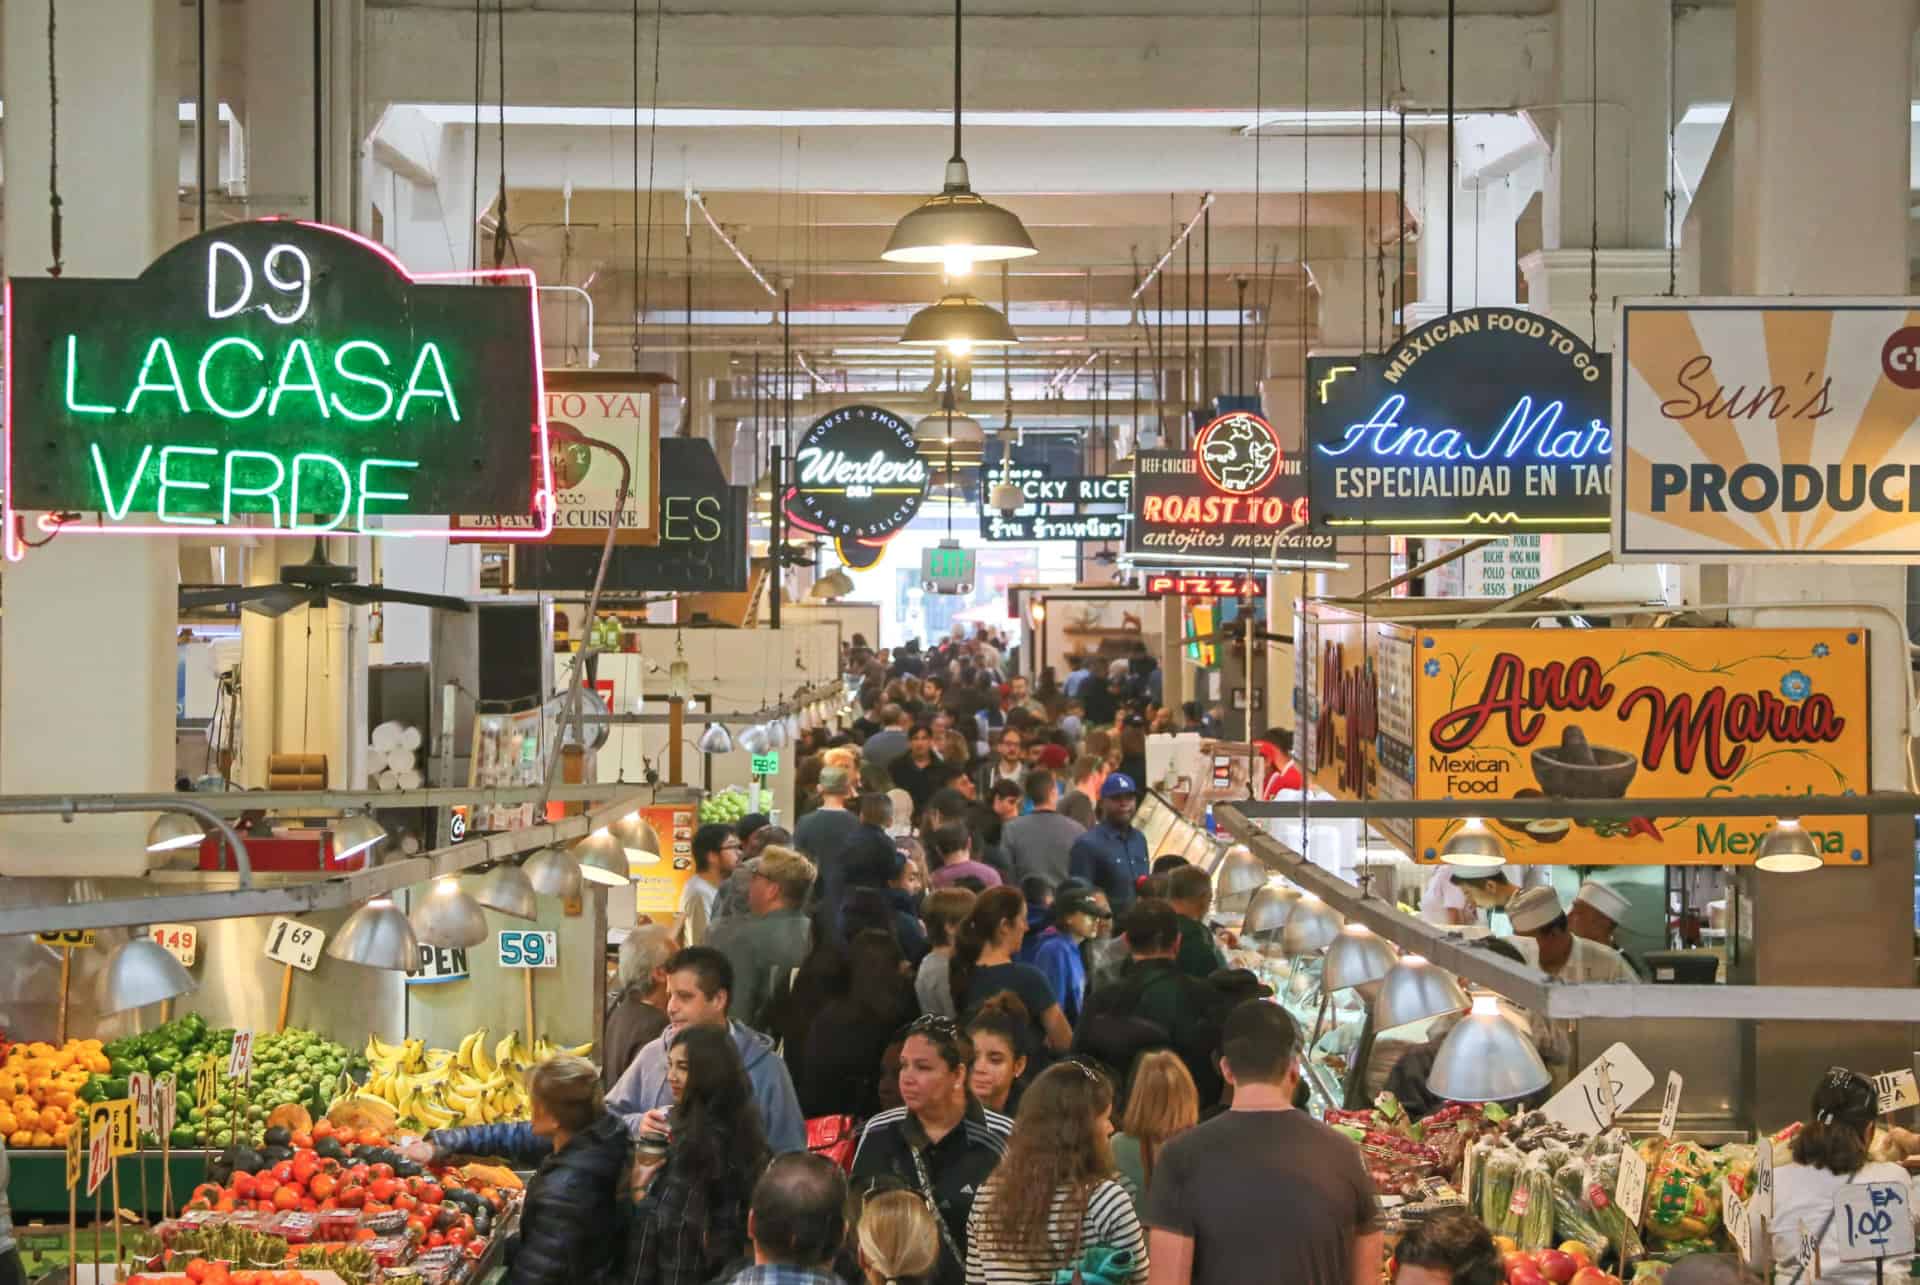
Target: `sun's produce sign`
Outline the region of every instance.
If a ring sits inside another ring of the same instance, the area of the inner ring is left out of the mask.
[[[1617,817],[1490,822],[1517,864],[1749,864],[1771,818],[1654,815],[1634,809],[1634,798],[1713,798],[1749,795],[1837,795],[1868,790],[1867,634],[1851,628],[1788,630],[1434,630],[1374,622],[1364,651],[1356,618],[1322,611],[1308,635],[1318,652],[1303,670],[1313,731],[1306,750],[1316,782],[1341,797],[1443,799],[1620,800]],[[1864,864],[1868,860],[1867,823],[1863,817],[1807,817],[1803,825],[1828,865]],[[1418,860],[1433,861],[1458,819],[1381,827]]]
[[[95,514],[62,525],[76,534],[170,533],[262,522],[253,533],[365,532],[380,517],[469,514],[532,519],[499,538],[540,538],[548,531],[549,472],[532,273],[522,270],[412,278],[382,249],[351,234],[314,224],[264,220],[208,231],[169,250],[135,280],[13,277],[6,298],[6,511]]]

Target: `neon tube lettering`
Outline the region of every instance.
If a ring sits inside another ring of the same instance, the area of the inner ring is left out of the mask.
[[[1539,459],[1574,461],[1611,454],[1611,430],[1598,419],[1584,427],[1556,428],[1565,405],[1560,399],[1536,405],[1531,395],[1522,395],[1486,444],[1476,449],[1455,428],[1431,429],[1399,422],[1407,400],[1402,394],[1387,396],[1365,421],[1348,425],[1340,442],[1318,444],[1316,451],[1336,459],[1364,446],[1368,454],[1383,458],[1406,457],[1422,461],[1450,462],[1468,459],[1478,463],[1496,455],[1504,461],[1520,458],[1533,442],[1531,454]]]
[[[79,402],[76,390],[77,360],[77,335],[70,334],[67,339],[67,367],[65,383],[65,405],[69,412],[79,414],[101,414],[110,415],[116,413],[116,408],[112,405]]]
[[[376,458],[368,458],[361,463],[359,471],[360,492],[357,503],[357,526],[364,531],[367,523],[367,505],[369,500],[393,500],[404,501],[410,498],[410,493],[374,491],[370,487],[369,470],[376,467],[387,468],[418,469],[419,462]]]
[[[334,529],[341,525],[352,506],[352,475],[343,463],[330,455],[311,452],[302,452],[294,456],[292,463],[292,489],[289,503],[290,527],[297,532],[321,532]],[[339,508],[329,521],[320,525],[304,525],[299,522],[301,466],[310,461],[328,466],[338,474],[341,485]]]
[[[405,391],[400,400],[396,421],[404,421],[410,401],[417,397],[425,399],[444,399],[451,420],[455,423],[460,422],[460,416],[447,372],[437,344],[430,341],[423,345],[417,357]],[[430,358],[432,362],[439,382],[439,391],[424,389],[420,386],[423,373]]]
[[[276,417],[281,397],[290,392],[310,392],[323,419],[331,417],[325,395],[319,383],[319,375],[306,339],[295,339],[284,357],[277,382],[272,392],[268,405],[268,418]],[[307,377],[305,383],[290,383],[289,378],[296,355],[303,362]]]
[[[207,317],[216,320],[237,314],[245,307],[251,296],[253,287],[252,267],[243,254],[227,242],[215,241],[209,247],[207,278]],[[230,306],[221,306],[217,300],[221,258],[223,253],[239,265],[242,275],[243,284],[238,296]]]
[[[142,395],[149,392],[173,392],[181,413],[190,413],[190,408],[172,348],[164,337],[157,337],[150,343],[136,385],[129,395],[122,413],[132,414]],[[156,383],[149,380],[156,357],[163,357],[170,382]]]
[[[210,526],[216,522],[210,517],[168,513],[169,490],[186,490],[211,491],[211,483],[173,478],[169,472],[170,459],[175,455],[214,456],[220,454],[215,448],[183,446],[167,446],[160,451],[157,516],[162,523]]]
[[[114,521],[123,520],[130,509],[138,483],[146,468],[153,451],[151,444],[143,447],[140,456],[131,472],[124,495],[116,506],[103,455],[98,444],[92,443],[90,450],[108,515]]]
[[[310,262],[303,251],[291,244],[277,244],[269,250],[264,261],[264,274],[270,285],[283,293],[300,292],[300,305],[291,315],[283,316],[269,304],[264,305],[264,310],[269,319],[280,325],[291,325],[305,315],[310,304],[312,271]],[[300,264],[300,276],[294,280],[283,280],[275,273],[274,264],[283,255],[292,255]]]
[[[343,417],[357,423],[372,423],[383,419],[394,406],[394,394],[392,388],[384,381],[350,369],[347,365],[348,353],[362,349],[368,350],[376,355],[382,367],[390,369],[392,362],[386,351],[373,342],[365,340],[353,340],[341,345],[334,353],[333,367],[342,379],[377,390],[382,400],[378,410],[368,413],[351,410],[341,399],[338,393],[330,394],[332,408]]]
[[[234,517],[233,499],[237,496],[263,496],[268,498],[271,506],[272,526],[279,527],[281,511],[277,493],[286,478],[286,467],[278,457],[268,452],[236,448],[228,454],[224,463],[224,477],[222,522],[231,524]],[[236,487],[235,482],[236,465],[244,459],[263,460],[274,466],[274,480],[264,487]]]
[[[209,383],[209,370],[214,356],[229,345],[243,347],[258,362],[265,362],[265,354],[259,347],[244,337],[229,336],[216,341],[207,348],[198,365],[197,376],[198,387],[207,406],[218,415],[229,420],[248,419],[258,412],[267,395],[264,385],[259,388],[253,400],[242,409],[236,409],[223,405],[215,395]]]

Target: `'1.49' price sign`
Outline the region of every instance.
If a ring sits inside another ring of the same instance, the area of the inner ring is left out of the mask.
[[[552,931],[524,930],[504,930],[499,933],[499,947],[500,965],[507,968],[546,968],[557,967],[557,934]]]
[[[198,937],[197,929],[194,925],[172,924],[156,924],[151,927],[149,934],[152,940],[173,955],[184,966],[190,967],[196,962]]]

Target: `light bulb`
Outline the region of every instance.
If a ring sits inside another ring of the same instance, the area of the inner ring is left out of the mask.
[[[966,246],[947,246],[944,252],[943,261],[946,275],[951,278],[964,278],[971,275],[973,264],[971,248]]]
[[[1480,993],[1473,997],[1471,1008],[1472,1016],[1499,1016],[1500,1012],[1497,999],[1494,995],[1487,993]]]
[[[947,341],[947,349],[952,356],[959,357],[964,357],[970,354],[973,345],[971,339],[961,338],[955,338]]]
[[[690,673],[690,667],[685,660],[674,660],[669,667],[669,694],[671,699],[683,701],[690,700],[693,694]]]

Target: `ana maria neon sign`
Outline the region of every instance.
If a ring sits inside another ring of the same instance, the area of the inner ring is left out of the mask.
[[[1442,318],[1409,334],[1389,352],[1352,358],[1309,358],[1307,381],[1308,479],[1316,526],[1444,535],[1496,530],[1605,528],[1609,519],[1612,480],[1608,358],[1553,321],[1513,309],[1480,309]]]
[[[12,514],[39,509],[38,526],[74,534],[135,534],[242,525],[251,533],[296,536],[337,529],[381,534],[379,518],[461,513],[520,519],[498,539],[539,539],[551,531],[551,484],[532,276],[524,270],[411,277],[384,250],[349,233],[312,224],[265,220],[204,234],[170,250],[134,281],[15,278],[7,288],[6,508],[9,556],[18,556]],[[415,528],[385,533],[427,537],[446,533]]]

